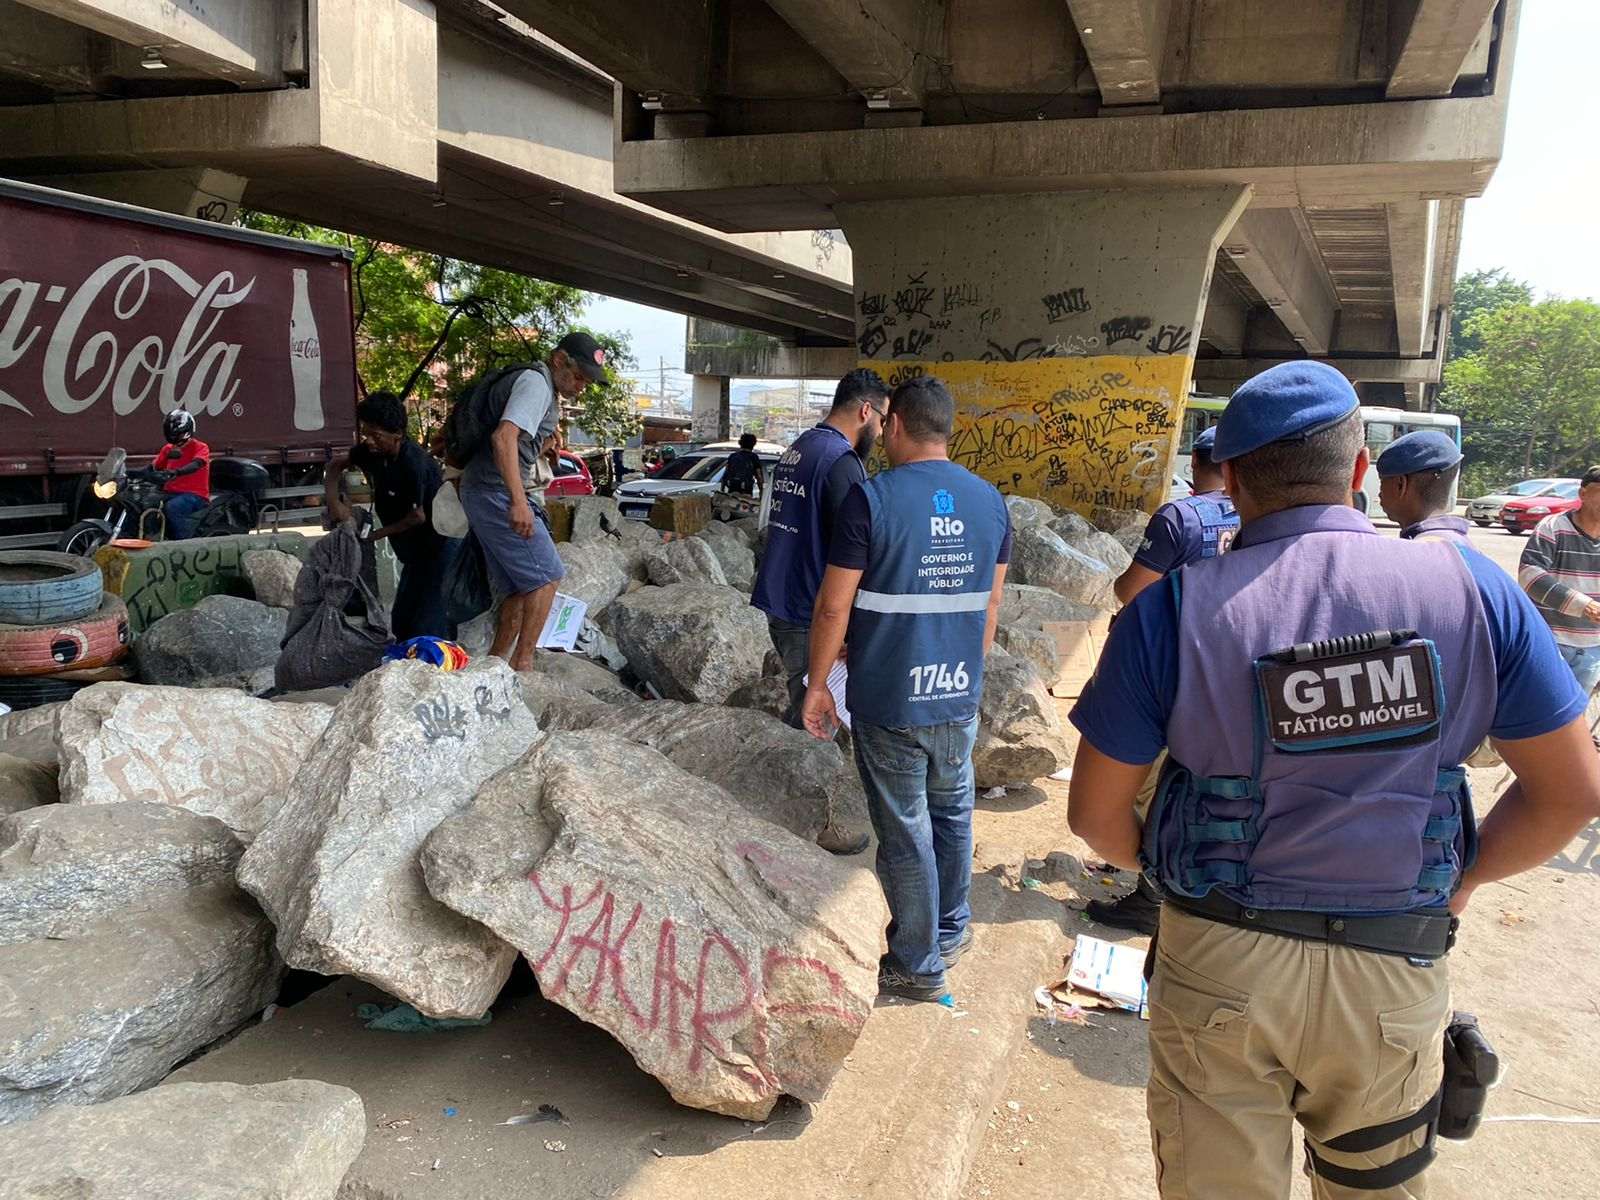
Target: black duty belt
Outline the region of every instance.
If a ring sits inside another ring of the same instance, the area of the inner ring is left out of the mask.
[[[1301,939],[1338,944],[1369,951],[1407,957],[1431,959],[1444,957],[1453,946],[1458,921],[1446,912],[1430,913],[1411,912],[1386,916],[1337,916],[1292,910],[1250,908],[1214,893],[1198,899],[1166,893],[1165,902],[1192,914],[1229,925]]]

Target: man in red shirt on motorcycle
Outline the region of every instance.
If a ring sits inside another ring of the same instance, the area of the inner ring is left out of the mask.
[[[210,448],[195,436],[196,424],[193,415],[180,408],[167,414],[163,422],[163,431],[167,442],[154,460],[154,468],[163,475],[163,487],[166,494],[164,506],[169,541],[193,537],[196,516],[210,501]]]

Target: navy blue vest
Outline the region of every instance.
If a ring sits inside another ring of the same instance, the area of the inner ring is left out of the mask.
[[[1404,540],[1447,541],[1470,544],[1469,532],[1471,527],[1466,519],[1449,514],[1439,514],[1425,519],[1402,530],[1399,536]]]
[[[1444,905],[1474,853],[1475,831],[1462,763],[1487,734],[1497,703],[1497,669],[1480,592],[1456,545],[1384,539],[1354,508],[1312,506],[1273,513],[1246,526],[1227,555],[1184,567],[1167,578],[1179,602],[1178,685],[1167,733],[1169,761],[1145,826],[1143,857],[1166,888],[1184,895],[1201,896],[1215,888],[1245,906],[1342,914],[1397,912]],[[1393,631],[1416,633],[1389,645]],[[1362,636],[1384,632],[1374,646]]]
[[[1240,526],[1240,520],[1230,499],[1220,491],[1193,495],[1177,502],[1188,505],[1199,520],[1199,553],[1185,560],[1185,564],[1198,558],[1212,558],[1228,550]]]
[[[1008,524],[1004,502],[997,489],[962,467],[941,459],[903,465],[863,483],[871,515],[870,555],[854,603],[848,631],[849,667],[847,702],[855,720],[901,729],[972,720],[977,714],[984,668],[983,639],[997,556]]]
[[[855,452],[846,436],[824,422],[803,433],[781,457],[774,471],[767,541],[751,599],[754,606],[779,620],[809,628],[815,601],[826,566],[827,547],[821,518],[823,486],[832,467],[843,455]]]

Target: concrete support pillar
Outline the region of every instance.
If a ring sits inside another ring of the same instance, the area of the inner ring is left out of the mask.
[[[730,379],[722,376],[692,375],[692,439],[698,441],[726,440],[730,435]]]
[[[959,406],[950,456],[1009,493],[1039,497],[1086,514],[1099,505],[1151,511],[1165,500],[1215,255],[1221,240],[1249,201],[1248,186],[1223,186],[841,204],[837,211],[854,251],[858,347],[863,358],[893,383],[921,374],[935,374],[949,385]]]

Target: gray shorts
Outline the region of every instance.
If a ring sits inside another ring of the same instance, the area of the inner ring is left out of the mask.
[[[530,501],[535,517],[532,537],[524,538],[513,532],[509,524],[510,497],[505,492],[462,488],[460,497],[472,531],[483,548],[492,584],[497,592],[508,595],[530,593],[565,577],[565,568],[558,555],[542,508]]]

